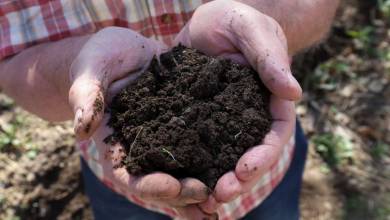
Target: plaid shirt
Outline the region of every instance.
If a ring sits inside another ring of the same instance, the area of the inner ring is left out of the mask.
[[[191,0],[187,1],[175,0],[131,0],[127,1],[91,0],[0,0],[0,60],[15,54],[28,47],[43,42],[54,41],[69,37],[95,32],[106,26],[116,26],[127,27],[139,32],[148,37],[153,37],[170,45],[181,28],[190,18],[194,10],[200,5],[206,2],[206,0]],[[221,206],[218,210],[219,218],[224,220],[240,218],[257,206],[270,194],[283,177],[291,161],[295,140],[293,136],[284,149],[279,159],[248,193],[244,194],[232,201]],[[81,154],[94,172],[106,185],[117,191],[108,179],[104,177],[98,156],[97,150],[93,140],[78,143]],[[152,205],[133,195],[126,195],[129,200],[148,209],[154,210],[176,218],[177,213],[173,208]]]

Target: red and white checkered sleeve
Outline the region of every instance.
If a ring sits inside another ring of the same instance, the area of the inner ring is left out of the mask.
[[[17,53],[26,48],[39,43],[58,40],[72,36],[82,35],[95,32],[104,27],[111,26],[117,26],[130,28],[148,37],[153,37],[164,42],[169,45],[175,36],[189,19],[196,8],[208,0],[201,0],[184,1],[170,0],[119,1],[99,0],[97,1],[89,0],[0,0],[0,60]]]
[[[94,26],[93,21],[88,15],[85,5],[75,1],[57,1],[39,0],[41,1],[25,0],[18,1],[12,0],[4,0],[0,2],[0,60],[17,53],[26,48],[36,44],[49,41],[53,41],[68,37],[72,35],[85,33],[87,31],[94,31]],[[69,9],[74,10],[74,13],[70,13]]]

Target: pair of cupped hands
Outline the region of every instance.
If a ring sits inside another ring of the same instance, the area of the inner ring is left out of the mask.
[[[129,29],[114,27],[105,28],[91,36],[72,63],[70,74],[72,84],[69,94],[69,100],[75,114],[74,124],[77,140],[83,140],[91,138],[95,141],[105,178],[110,180],[117,190],[125,194],[132,194],[148,202],[175,208],[181,217],[189,219],[213,218],[219,206],[250,190],[267,170],[278,160],[284,146],[293,134],[295,123],[294,101],[301,97],[301,88],[292,75],[290,69],[290,59],[287,46],[287,40],[281,27],[274,19],[244,4],[233,1],[216,1],[201,5],[194,13],[191,19],[177,36],[175,43],[198,49],[204,53],[213,56],[220,56],[254,68],[259,74],[261,79],[272,93],[271,98],[270,109],[273,119],[271,130],[261,144],[250,149],[241,157],[234,169],[221,177],[211,193],[203,183],[193,178],[177,179],[165,173],[157,172],[138,177],[132,176],[124,168],[113,168],[124,154],[120,144],[108,145],[102,140],[113,132],[106,124],[109,117],[103,110],[96,112],[96,99],[101,100],[106,107],[112,98],[117,93],[147,68],[153,56],[169,50],[164,44],[145,37]]]

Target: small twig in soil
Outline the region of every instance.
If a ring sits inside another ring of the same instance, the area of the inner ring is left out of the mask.
[[[241,131],[235,135],[234,138],[235,139],[237,139],[242,133],[242,131]]]
[[[162,151],[168,153],[166,154],[170,154],[169,155],[173,160],[177,162],[177,161],[171,152],[166,149],[167,148],[162,147]]]
[[[172,153],[166,149],[167,148],[162,147],[162,151],[168,154],[172,159],[178,163],[180,167],[184,167],[180,162],[176,160]]]
[[[172,56],[172,59],[176,66],[178,66],[178,62],[176,60],[174,56]]]
[[[133,142],[130,147],[129,152],[129,156],[131,159],[131,153],[134,146],[139,135],[143,129],[142,125],[141,128],[136,135],[136,136]]]

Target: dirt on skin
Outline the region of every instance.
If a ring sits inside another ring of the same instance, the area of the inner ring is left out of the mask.
[[[256,72],[249,68],[235,64],[230,61],[210,57],[202,54],[196,50],[178,46],[171,51],[161,55],[160,60],[154,59],[149,68],[134,84],[127,87],[116,96],[109,108],[111,116],[109,124],[115,132],[104,141],[113,143],[119,142],[125,147],[127,156],[122,161],[130,174],[137,175],[158,171],[166,172],[178,178],[189,177],[197,178],[213,189],[219,177],[230,170],[234,169],[238,160],[247,149],[261,143],[265,135],[269,131],[272,120],[269,110],[269,92],[261,82]]]

